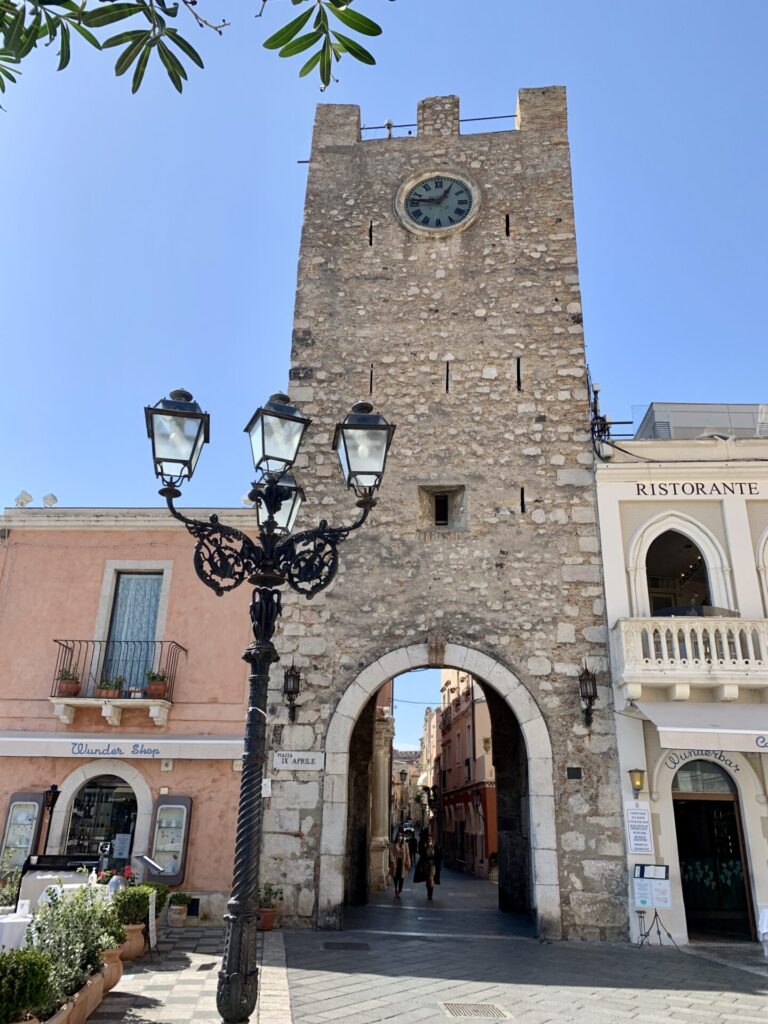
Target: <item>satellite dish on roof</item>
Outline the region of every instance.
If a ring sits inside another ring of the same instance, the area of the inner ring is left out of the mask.
[[[58,503],[58,499],[56,495],[51,492],[45,495],[42,499],[43,505],[47,508],[52,508]]]
[[[33,500],[33,496],[29,494],[26,490],[22,490],[15,498],[15,504],[17,508],[23,508]]]

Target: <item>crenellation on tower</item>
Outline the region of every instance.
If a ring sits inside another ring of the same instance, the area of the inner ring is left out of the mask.
[[[458,136],[460,132],[460,104],[458,95],[425,98],[418,103],[417,112],[417,131],[419,137],[432,136]]]

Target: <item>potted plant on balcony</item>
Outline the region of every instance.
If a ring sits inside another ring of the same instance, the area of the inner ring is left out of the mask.
[[[268,883],[258,888],[258,908],[257,929],[265,931],[273,929],[277,910],[277,905],[283,896],[283,890]]]
[[[72,697],[77,696],[80,690],[80,676],[78,670],[65,666],[60,669],[57,676],[58,684],[58,695],[64,697]]]
[[[192,900],[191,896],[184,892],[177,891],[172,893],[169,898],[169,902],[168,921],[171,926],[183,926],[186,920],[188,908]]]
[[[115,699],[119,697],[125,685],[125,679],[121,675],[116,677],[102,679],[95,691],[95,696],[100,698]]]
[[[168,678],[166,673],[149,670],[145,674],[147,681],[145,692],[146,697],[152,699],[164,699],[167,691]]]

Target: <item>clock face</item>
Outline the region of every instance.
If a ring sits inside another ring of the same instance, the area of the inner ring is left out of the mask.
[[[453,228],[467,220],[475,205],[473,190],[468,183],[457,177],[435,173],[420,179],[406,191],[402,199],[403,211],[407,222],[429,231],[437,232]]]

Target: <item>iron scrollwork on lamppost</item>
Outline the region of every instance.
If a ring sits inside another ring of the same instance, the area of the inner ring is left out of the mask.
[[[375,505],[395,427],[374,412],[370,403],[357,403],[342,424],[337,425],[333,443],[347,485],[357,495],[358,518],[349,526],[332,527],[323,519],[316,528],[290,535],[305,495],[290,471],[310,420],[302,416],[285,395],[277,394],[255,413],[247,425],[257,477],[248,496],[255,508],[258,540],[220,521],[215,513],[206,521],[191,520],[173,505],[184,481],[192,477],[203,446],[209,440],[209,417],[185,390],[179,389],[145,411],[148,436],[152,440],[154,466],[169,510],[195,538],[194,567],[202,582],[220,596],[247,581],[253,588],[250,610],[253,640],[242,656],[251,666],[234,863],[233,887],[226,914],[227,930],[217,993],[217,1010],[226,1024],[245,1024],[255,1009],[258,990],[256,959],[257,894],[260,858],[262,807],[261,789],[265,751],[267,690],[270,666],[280,659],[272,641],[282,608],[280,588],[284,585],[310,599],[329,585],[338,571],[338,545],[363,525]]]

